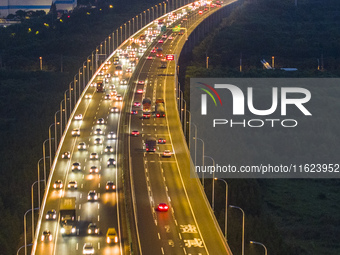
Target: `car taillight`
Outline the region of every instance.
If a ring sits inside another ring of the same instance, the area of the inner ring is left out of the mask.
[[[155,115],[158,117],[160,117],[160,114]]]

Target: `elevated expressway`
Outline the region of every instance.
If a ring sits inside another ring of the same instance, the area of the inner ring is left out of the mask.
[[[96,87],[91,85],[97,80],[100,73],[113,74],[115,66],[108,61],[100,67],[82,94],[70,118],[58,149],[42,204],[32,254],[83,254],[83,244],[92,243],[95,254],[131,254],[131,238],[138,248],[133,250],[133,254],[231,254],[211,210],[198,179],[190,178],[190,169],[189,152],[182,132],[176,104],[175,71],[175,61],[169,62],[165,68],[161,68],[161,58],[147,59],[154,47],[163,47],[163,54],[174,54],[179,55],[187,37],[185,33],[183,35],[173,34],[171,29],[166,29],[167,38],[159,44],[160,35],[147,44],[147,49],[139,53],[139,61],[136,67],[131,67],[132,73],[127,72],[128,62],[122,63],[124,73],[115,80],[110,78],[108,82],[104,82],[106,91],[102,93],[96,92]],[[54,209],[59,212],[61,197],[76,197],[77,230],[75,234],[70,236],[62,236],[59,217],[54,220],[46,220],[45,216],[48,210]],[[149,119],[143,119],[141,106],[133,106],[133,102],[140,102],[147,97],[151,98],[153,107],[157,98],[163,98],[165,102],[166,118],[157,118],[153,116]],[[214,7],[200,15],[196,9],[183,16],[185,7],[175,11],[181,17],[188,36],[199,23],[218,9]],[[126,224],[125,200],[130,200],[124,196],[124,181],[130,180],[130,187],[134,217],[128,228]],[[166,144],[158,144],[156,153],[145,153],[144,142],[146,137],[166,138]],[[118,235],[118,244],[106,244],[106,232],[108,228],[116,228]],[[96,223],[100,230],[99,235],[87,235],[87,227],[89,223]],[[151,23],[130,37],[136,39],[150,28],[157,29],[157,24]],[[136,43],[131,39],[124,42],[120,47],[121,52],[135,47]],[[113,89],[114,84],[118,94],[122,94],[123,100],[105,98]],[[49,229],[53,237],[51,242],[41,241],[42,231]],[[95,190],[98,195],[98,201],[88,201],[87,195],[90,190]],[[169,212],[160,212],[156,210],[158,203],[168,203]],[[106,191],[106,181],[113,181],[116,187],[115,191]],[[78,189],[67,188],[68,181],[77,181]],[[173,155],[169,158],[161,157],[165,149],[172,151]],[[56,189],[52,186],[58,179],[64,183],[62,188]],[[72,171],[71,167],[77,161],[81,166],[81,171]],[[108,158],[114,158],[117,162],[116,166],[107,166]],[[111,140],[106,136],[112,131],[117,134],[117,138]],[[78,150],[79,142],[86,142],[86,150]],[[80,136],[73,136],[71,132],[76,128],[80,128]],[[135,138],[130,135],[132,130],[138,130],[141,134]],[[92,166],[98,167],[99,173],[93,174],[89,172]],[[62,153],[70,151],[70,159],[62,159]],[[105,146],[111,146],[114,152],[104,152]],[[97,153],[99,159],[90,159],[90,153]],[[117,55],[119,51],[114,51],[108,59],[112,62],[112,57]],[[117,107],[118,113],[111,113],[111,107]],[[104,118],[104,124],[96,123],[99,118]],[[102,139],[102,144],[94,144],[97,138]],[[94,134],[99,127],[104,134]],[[124,79],[128,81],[127,86],[119,83]],[[82,120],[73,119],[82,113]],[[138,85],[138,80],[143,80],[146,84]],[[136,90],[143,88],[143,93],[137,94]],[[138,110],[138,114],[130,114],[131,110]],[[182,20],[176,20],[173,24],[179,24]],[[174,39],[169,39],[170,34]]]

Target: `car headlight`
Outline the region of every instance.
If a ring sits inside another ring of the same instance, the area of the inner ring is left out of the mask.
[[[56,215],[53,215],[53,219],[56,219]]]
[[[88,234],[91,234],[91,229],[89,229],[88,232]]]
[[[43,234],[41,237],[41,241],[44,241],[45,238]]]
[[[94,197],[94,198],[96,201],[98,197],[97,196],[96,194]]]
[[[106,243],[110,243],[110,238],[108,236],[106,241],[108,242]]]
[[[61,228],[61,233],[64,234],[65,233],[65,229],[63,228]]]
[[[49,219],[49,215],[46,215],[46,219]]]
[[[88,200],[92,199],[90,198],[92,197],[88,196]]]
[[[76,228],[74,226],[71,231],[73,233],[77,232],[76,231]]]

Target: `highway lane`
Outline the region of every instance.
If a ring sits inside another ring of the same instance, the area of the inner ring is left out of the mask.
[[[36,254],[82,254],[82,248],[85,242],[92,242],[96,251],[102,250],[102,254],[121,254],[122,244],[115,245],[111,246],[106,244],[106,232],[109,227],[115,227],[119,232],[117,200],[116,191],[110,192],[106,191],[105,186],[107,181],[113,181],[117,186],[117,171],[116,167],[112,167],[108,168],[106,164],[109,157],[117,158],[116,139],[110,140],[106,137],[110,131],[114,131],[117,135],[117,129],[119,118],[119,114],[109,113],[109,107],[116,106],[121,109],[122,103],[104,99],[104,93],[95,93],[95,87],[91,87],[87,93],[93,95],[92,99],[84,99],[80,104],[75,115],[79,114],[83,114],[83,120],[73,120],[67,133],[60,152],[71,151],[71,159],[62,159],[58,160],[54,174],[51,181],[52,185],[57,180],[62,180],[64,184],[63,190],[56,190],[50,188],[47,198],[47,204],[43,212],[44,216],[48,210],[54,209],[58,212],[60,197],[76,197],[77,225],[77,235],[73,236],[62,236],[60,232],[60,227],[58,220],[54,221],[42,221],[41,226],[40,237],[43,230],[47,229],[51,230],[53,237],[53,242],[38,242],[37,250]],[[86,234],[88,223],[95,222],[100,229],[100,235],[96,236]],[[87,201],[87,195],[90,190],[95,190],[98,194],[99,198],[97,202],[91,202]],[[77,181],[78,186],[78,190],[68,190],[67,185],[71,179]],[[75,162],[79,162],[83,169],[79,172],[75,172],[71,171],[71,165]],[[75,128],[80,128],[80,137],[72,137],[71,130]],[[77,147],[80,142],[85,142],[88,148],[84,151],[79,151]],[[96,166],[100,169],[98,174],[90,174],[89,171],[92,166]],[[104,153],[104,149],[107,145],[111,145],[114,149],[113,153]],[[118,93],[125,94],[126,86],[117,86]],[[99,158],[96,160],[90,160],[90,154],[94,152],[98,153]],[[104,118],[106,123],[103,126],[96,123],[98,118]],[[95,135],[94,130],[101,127],[104,135]],[[100,137],[103,141],[103,145],[95,145],[94,140]]]
[[[146,63],[138,70],[140,73],[138,79],[147,80],[144,97],[150,97],[154,105],[156,98],[164,98],[167,114],[166,118],[141,119],[140,116],[131,116],[130,122],[131,130],[138,129],[143,134],[138,138],[134,137],[130,139],[132,170],[136,194],[136,200],[138,216],[138,228],[143,254],[232,254],[224,241],[220,231],[213,227],[217,223],[211,218],[212,214],[206,205],[204,195],[196,180],[190,179],[190,171],[189,156],[180,126],[174,94],[174,86],[175,82],[173,74],[175,69],[174,63],[169,63],[167,70],[159,69],[160,60],[156,57],[152,62]],[[184,36],[176,35],[172,41],[166,40],[162,45],[164,53],[180,54],[180,50],[184,43]],[[158,146],[156,153],[147,153],[143,151],[143,143],[147,137],[153,136],[157,138],[161,137],[167,139],[167,144]],[[157,203],[166,202],[170,207],[169,212],[160,212],[156,211]],[[166,148],[175,153],[171,158],[165,159],[160,155]],[[141,101],[142,97],[138,95],[133,99]]]
[[[104,136],[97,136],[93,134],[93,129],[101,127],[106,134],[110,131],[117,131],[119,115],[110,113],[109,108],[112,102],[104,99],[104,94],[94,92],[96,88],[90,87],[87,93],[93,94],[93,99],[83,99],[79,105],[76,114],[82,113],[85,118],[81,121],[73,121],[62,145],[61,152],[71,151],[71,160],[57,160],[55,171],[51,180],[52,185],[55,180],[62,179],[65,186],[62,190],[57,191],[50,188],[47,197],[48,202],[43,212],[44,216],[49,209],[58,209],[60,196],[66,197],[75,196],[77,201],[78,231],[76,236],[65,237],[61,236],[59,222],[42,220],[39,236],[43,230],[47,228],[51,230],[53,235],[53,241],[49,243],[38,241],[37,254],[82,254],[82,247],[85,242],[92,242],[97,254],[122,254],[122,241],[119,237],[119,245],[110,246],[105,243],[105,234],[108,227],[114,227],[120,232],[117,197],[117,191],[108,194],[104,188],[106,181],[112,180],[117,184],[117,177],[119,169],[106,167],[106,162],[110,155],[102,153],[105,146],[109,144],[115,148],[115,159],[123,157],[115,147],[116,141],[108,141]],[[149,193],[138,192],[136,200],[141,202],[142,209],[138,208],[140,220],[145,226],[141,235],[143,247],[147,247],[147,254],[203,254],[207,252],[187,195],[183,181],[179,182],[178,175],[167,175],[168,171],[174,173],[179,169],[176,157],[165,159],[158,154],[144,155],[142,144],[138,142],[136,148],[139,153],[133,161],[143,166],[144,170],[134,177],[142,189]],[[137,87],[145,87],[144,95],[151,97],[153,101],[165,92],[164,85],[168,76],[158,76],[170,70],[158,69],[160,62],[158,58],[146,61],[141,65],[146,70],[141,72],[139,79],[146,79],[146,85]],[[161,136],[170,141],[170,134],[167,128],[169,118],[161,119],[152,119],[147,120],[139,119],[143,124],[142,132],[148,135]],[[85,233],[86,227],[91,222],[96,222],[101,231],[100,236],[90,236]],[[169,213],[159,213],[154,210],[158,202],[167,202],[170,206]],[[96,190],[99,194],[99,202],[88,202],[86,197],[89,190]],[[82,166],[82,173],[74,173],[70,170],[72,162],[79,162]],[[78,191],[71,191],[65,187],[70,180],[78,181]],[[70,131],[79,126],[82,134],[78,137],[72,137]],[[79,142],[87,142],[87,151],[78,151],[77,146]],[[94,164],[100,168],[100,174],[89,174],[89,170]],[[104,145],[93,145],[94,140],[98,137],[103,137]],[[89,160],[89,154],[93,152],[98,152],[99,160]],[[175,42],[181,35],[171,40],[165,40],[164,45],[171,44],[175,46]],[[98,125],[94,122],[99,118],[105,118],[106,125]],[[118,93],[125,94],[127,86],[117,86]],[[160,146],[161,147],[175,151],[170,144]],[[174,93],[172,86],[166,86],[170,94]],[[143,96],[139,94],[135,99],[141,102]],[[114,103],[121,108],[123,103]],[[176,190],[168,189],[175,186]],[[131,76],[125,74],[125,79]],[[134,117],[140,117],[141,112]],[[149,227],[151,221],[154,227]],[[174,80],[168,83],[173,84]]]

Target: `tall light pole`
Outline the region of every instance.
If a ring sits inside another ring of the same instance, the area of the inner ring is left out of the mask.
[[[58,123],[57,120],[57,114],[60,113],[60,117],[61,117],[62,117],[61,111],[59,110],[55,113],[54,117],[55,131],[55,152],[57,151],[57,147],[59,146],[57,146],[59,142],[57,138],[57,125],[61,124],[60,125],[60,132],[61,130],[62,129],[61,125],[62,127],[62,118],[60,118],[60,121]],[[60,133],[60,137],[62,136],[62,132],[61,132]]]
[[[265,245],[259,242],[251,241],[250,240],[250,244],[256,244],[260,245],[264,248],[265,254],[266,255],[267,255],[267,249]]]
[[[190,151],[190,146],[191,132],[191,114],[189,110],[186,110],[186,111],[188,114],[188,126],[189,124],[188,135],[189,139],[188,140],[188,146]]]
[[[196,141],[197,135],[197,127],[195,123],[191,123],[195,126],[195,136],[193,138],[195,141],[194,145],[195,149],[195,153],[194,158],[195,168],[197,164],[197,155],[196,157],[197,153],[197,139]]]
[[[49,158],[50,160],[50,168],[51,166],[51,152],[49,156],[50,157],[46,157],[45,147],[45,143],[50,140],[55,139],[53,138],[49,139],[46,139],[43,143],[43,151],[44,167],[44,185],[45,185],[44,187],[46,188],[46,158]]]
[[[204,143],[205,142],[201,139],[197,137],[194,139],[199,140],[202,142],[202,149],[203,147],[202,152],[202,167],[204,171],[204,166],[205,166],[204,161],[204,146],[205,148]],[[203,170],[202,172],[202,180],[203,190],[204,188],[204,172]]]
[[[223,179],[218,178],[214,178],[214,181],[217,180],[223,181],[224,182],[226,186],[225,199],[225,238],[227,241],[227,217],[228,201],[228,183]]]
[[[52,164],[52,150],[51,139],[52,141],[51,132],[51,127],[55,125],[55,123],[52,123],[49,127],[49,148],[50,164],[50,168]],[[54,138],[54,142],[56,141]],[[45,182],[45,186],[46,188],[46,184]]]
[[[215,174],[214,172],[216,171],[213,172],[212,185],[212,209],[214,212],[214,182]],[[208,156],[205,155],[204,157],[211,159],[213,163],[214,169],[215,169],[215,161],[212,157]]]
[[[38,181],[36,181],[32,184],[31,189],[31,201],[32,217],[32,238],[34,243],[34,236],[35,238],[34,231],[34,225],[35,227],[34,220],[34,186],[37,182],[38,184]],[[40,180],[40,182],[43,182],[43,180]]]
[[[242,213],[243,217],[242,218],[242,255],[244,255],[244,234],[245,218],[245,214],[243,210],[239,207],[237,206],[229,205],[230,209],[231,208],[239,209]]]
[[[26,229],[26,218],[27,212],[28,214],[31,210],[32,211],[32,209],[30,209],[26,211],[24,215],[24,231],[25,247],[25,255],[27,255],[27,244]],[[33,210],[36,210],[40,208],[38,208],[34,208]]]

